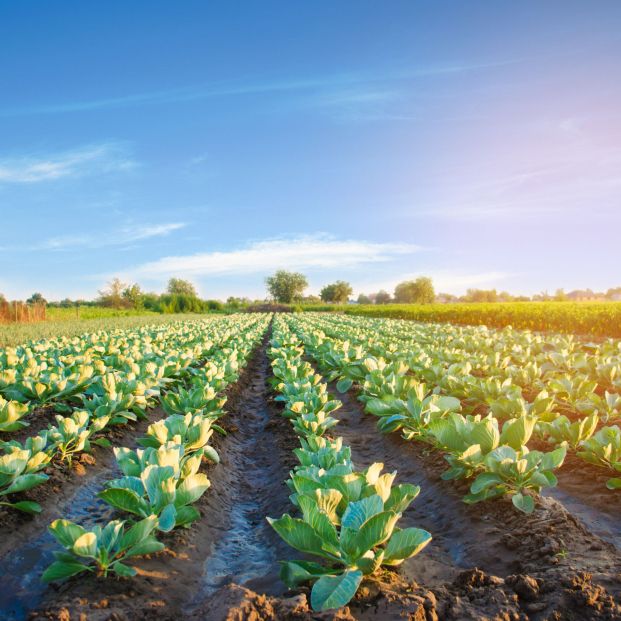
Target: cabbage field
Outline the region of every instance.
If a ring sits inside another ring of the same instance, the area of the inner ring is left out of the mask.
[[[561,334],[313,312],[309,313],[248,313],[135,324],[43,339],[0,349],[0,619],[117,620],[141,619],[270,620],[543,620],[621,619],[621,341]]]

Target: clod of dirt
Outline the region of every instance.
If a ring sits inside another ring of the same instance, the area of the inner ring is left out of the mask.
[[[84,464],[91,465],[95,465],[97,460],[96,460],[95,456],[89,453],[84,452],[80,456],[79,461]]]
[[[537,580],[527,575],[512,575],[505,578],[505,583],[510,586],[522,601],[531,602],[537,600],[539,596],[540,585]]]
[[[496,576],[489,575],[477,568],[472,569],[461,572],[456,578],[453,584],[456,587],[465,590],[490,586],[498,586],[503,584],[503,580]]]
[[[306,595],[301,594],[288,598],[278,598],[261,595],[245,587],[235,584],[228,584],[220,589],[202,606],[193,612],[192,619],[207,619],[214,621],[356,621],[347,608],[336,611],[327,611],[323,613],[314,613],[309,607]]]
[[[584,571],[580,573],[570,576],[563,581],[563,586],[566,587],[566,592],[571,604],[575,607],[582,609],[580,613],[586,617],[588,610],[589,618],[614,619],[621,619],[621,604],[617,600],[607,593],[603,587],[592,584],[592,575]]]
[[[76,462],[75,462],[72,467],[72,468],[76,475],[80,476],[81,477],[86,475],[86,469],[82,463]]]

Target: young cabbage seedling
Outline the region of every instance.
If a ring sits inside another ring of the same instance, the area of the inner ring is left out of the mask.
[[[118,520],[111,521],[103,527],[95,526],[90,532],[70,521],[62,519],[55,520],[49,527],[50,532],[65,549],[54,553],[56,560],[46,569],[41,578],[43,582],[50,582],[67,578],[83,572],[91,572],[106,578],[111,572],[121,577],[133,577],[137,570],[123,562],[129,558],[157,552],[163,549],[164,545],[151,535],[157,524],[157,517],[152,515],[138,522],[126,531],[124,526],[125,522]]]

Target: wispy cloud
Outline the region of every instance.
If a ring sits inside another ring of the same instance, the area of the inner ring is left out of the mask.
[[[98,235],[84,234],[68,235],[51,238],[31,249],[36,250],[63,250],[80,249],[85,247],[94,248],[101,248],[111,246],[121,246],[156,237],[163,237],[188,225],[184,223],[168,223],[164,224],[140,225],[128,225],[108,233],[103,233]]]
[[[243,248],[226,251],[205,252],[189,255],[166,257],[125,270],[123,276],[135,279],[144,278],[158,280],[174,275],[179,276],[222,276],[256,274],[265,274],[276,269],[324,269],[354,267],[372,263],[386,262],[398,256],[419,252],[423,249],[417,245],[398,243],[392,244],[353,240],[340,240],[323,234],[303,236],[287,239],[282,238],[257,241]]]
[[[465,174],[446,175],[446,183],[437,186],[439,196],[430,196],[423,199],[410,199],[412,204],[421,205],[417,208],[408,207],[408,214],[417,218],[434,218],[453,221],[502,220],[525,220],[540,219],[544,215],[583,216],[587,209],[590,219],[598,215],[620,219],[618,191],[621,186],[621,149],[615,146],[593,144],[586,140],[563,143],[550,152],[535,154],[539,161],[529,165],[511,161],[497,165],[482,163],[479,168],[486,172],[482,175],[477,171],[468,169]],[[479,179],[473,183],[470,178]]]
[[[0,183],[23,184],[29,184],[56,180],[69,177],[76,177],[90,174],[123,170],[127,170],[136,166],[136,162],[129,156],[127,146],[121,143],[107,142],[96,145],[91,145],[71,150],[46,154],[33,154],[25,156],[0,159]]]
[[[469,63],[457,62],[429,63],[399,71],[357,72],[340,73],[302,78],[285,77],[281,78],[260,78],[253,80],[220,82],[212,84],[128,94],[89,100],[28,105],[0,110],[0,117],[78,112],[84,112],[108,108],[121,108],[137,106],[186,102],[215,98],[293,92],[328,92],[358,85],[376,83],[384,83],[445,76],[500,67],[522,61],[516,60],[491,62],[473,62]]]

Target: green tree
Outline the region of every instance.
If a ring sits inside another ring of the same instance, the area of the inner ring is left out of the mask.
[[[357,303],[360,304],[371,304],[372,302],[371,298],[368,295],[360,293],[357,299]]]
[[[185,295],[193,297],[198,297],[197,291],[194,285],[190,281],[177,278],[171,278],[168,283],[167,288],[167,293],[173,295]]]
[[[107,288],[99,291],[99,299],[98,301],[101,305],[116,308],[121,308],[128,305],[127,301],[123,298],[123,292],[128,286],[116,277],[107,283]]]
[[[498,301],[498,294],[496,289],[487,290],[479,289],[468,289],[465,298],[464,296],[464,301],[474,303],[493,303]]]
[[[325,302],[346,303],[353,292],[351,285],[347,282],[339,280],[332,284],[326,286],[321,290],[320,295],[321,299]]]
[[[272,276],[266,278],[266,283],[269,294],[273,299],[280,303],[290,303],[302,297],[304,290],[309,286],[306,278],[303,274],[295,272],[289,272],[285,270],[279,270]]]
[[[375,296],[375,304],[386,304],[390,302],[391,301],[391,297],[389,293],[384,290],[380,290]]]
[[[420,304],[433,303],[435,299],[435,293],[432,281],[429,277],[420,277],[413,281],[405,281],[397,285],[395,289],[394,298],[395,302],[402,303],[416,303]]]
[[[126,300],[136,309],[143,309],[143,293],[140,286],[135,283],[124,289],[122,293],[122,297]]]
[[[45,299],[41,293],[35,292],[26,301],[27,304],[47,304],[47,300]]]

